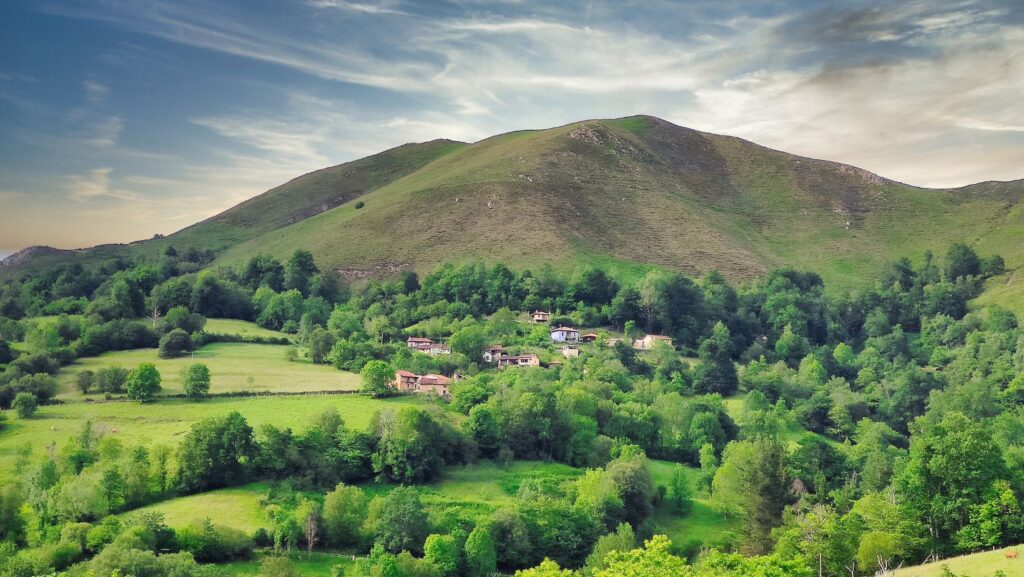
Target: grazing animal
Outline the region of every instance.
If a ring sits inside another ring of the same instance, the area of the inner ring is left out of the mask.
[[[1014,559],[1018,558],[1018,552],[1016,551],[1008,551],[1005,553],[1005,557],[1009,559]]]
[[[115,427],[113,427],[111,431],[113,433],[117,433],[118,431],[119,430]]]

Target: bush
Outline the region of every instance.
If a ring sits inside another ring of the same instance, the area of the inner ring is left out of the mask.
[[[206,320],[203,316],[197,313],[193,313],[187,308],[183,306],[175,306],[170,309],[161,321],[161,332],[167,333],[175,329],[180,329],[189,334],[201,332],[205,326]]]
[[[37,401],[34,394],[26,392],[19,392],[13,401],[12,406],[16,411],[19,417],[19,418],[26,419],[31,417],[37,409]]]
[[[75,378],[75,384],[77,389],[85,395],[93,386],[95,379],[95,374],[91,370],[86,370],[78,373]]]
[[[123,367],[116,365],[112,366],[100,369],[96,372],[95,382],[96,386],[101,392],[110,393],[122,393],[129,374],[129,371]]]
[[[191,338],[188,333],[181,329],[176,328],[164,335],[159,342],[159,349],[158,354],[160,358],[172,358],[180,356],[185,352],[193,350],[193,344]]]
[[[178,531],[176,535],[178,549],[191,553],[197,562],[204,563],[215,563],[249,558],[252,552],[253,542],[250,538],[240,531],[230,528],[213,525],[209,519]]]
[[[355,209],[360,209],[364,207],[365,205],[366,204],[362,201],[358,201],[355,205]]]
[[[145,401],[151,400],[161,389],[161,376],[155,365],[151,363],[141,363],[139,367],[130,373],[126,382],[125,387],[129,398],[134,400]]]
[[[199,363],[194,363],[187,367],[184,372],[182,380],[184,391],[187,397],[194,399],[199,399],[204,397],[208,394],[210,387],[210,370],[205,364]]]

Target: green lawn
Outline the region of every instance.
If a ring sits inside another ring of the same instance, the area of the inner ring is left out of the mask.
[[[126,444],[136,443],[177,445],[193,423],[204,418],[223,415],[233,411],[239,411],[257,431],[265,423],[300,431],[305,430],[316,416],[327,407],[335,407],[350,427],[362,429],[367,426],[373,414],[382,408],[424,403],[423,399],[408,396],[389,399],[374,399],[360,395],[219,398],[196,402],[179,399],[167,399],[145,404],[127,401],[107,402],[71,402],[61,405],[42,406],[30,420],[16,419],[12,411],[5,412],[8,419],[0,435],[0,482],[12,476],[18,448],[28,445],[37,455],[53,442],[59,447],[69,438],[79,433],[86,421],[91,421],[95,430],[119,436]]]
[[[293,392],[339,390],[357,390],[360,384],[359,375],[338,370],[328,365],[314,365],[307,358],[289,362],[285,357],[289,346],[241,343],[215,343],[203,347],[193,354],[173,359],[159,359],[156,349],[139,349],[106,353],[98,357],[82,358],[60,371],[59,378],[63,385],[62,398],[81,400],[82,396],[74,387],[75,374],[84,370],[96,370],[114,365],[132,368],[143,362],[153,362],[161,373],[164,392],[170,394],[181,393],[180,371],[191,363],[202,362],[211,369],[211,392],[216,393],[243,391],[270,392]],[[94,393],[92,397],[99,398],[103,396]]]
[[[892,573],[892,577],[941,577],[944,566],[948,566],[949,570],[959,576],[964,575],[968,577],[994,577],[997,571],[1002,571],[1006,577],[1018,577],[1024,575],[1024,546],[1016,546],[998,550],[982,552],[943,560],[928,564],[900,569]],[[1023,554],[1015,559],[1006,558],[1006,552],[1015,551]]]

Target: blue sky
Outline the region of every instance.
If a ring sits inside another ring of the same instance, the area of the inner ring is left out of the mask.
[[[558,2],[463,0],[431,2],[316,0],[133,0],[45,0],[5,4],[0,30],[0,252],[37,244],[70,247],[131,240],[173,232],[300,174],[409,142],[443,137],[471,141],[508,130],[549,127],[582,119],[649,113],[697,129],[735,135],[786,151],[853,164],[902,181],[933,188],[1024,177],[1024,8],[1019,0],[864,2]]]

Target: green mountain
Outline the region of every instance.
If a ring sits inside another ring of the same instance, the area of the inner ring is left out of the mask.
[[[441,262],[475,259],[521,265],[631,264],[621,270],[636,272],[651,264],[695,274],[715,268],[733,280],[752,278],[782,264],[813,269],[837,286],[852,287],[869,282],[881,262],[900,256],[942,251],[953,241],[967,241],[983,253],[1003,254],[1010,270],[1024,263],[1024,181],[983,183],[956,189],[926,189],[899,183],[851,166],[787,154],[736,138],[690,130],[647,115],[619,119],[584,121],[552,129],[513,132],[470,144],[442,140],[399,147],[364,159],[307,174],[171,236],[128,245],[99,247],[78,252],[79,259],[121,252],[154,253],[169,244],[217,249],[217,264],[234,265],[262,252],[284,259],[297,248],[310,249],[320,263],[350,278],[387,274],[405,268],[428,270]],[[67,258],[67,254],[47,254],[27,261]],[[1014,286],[1013,274],[998,281]]]

